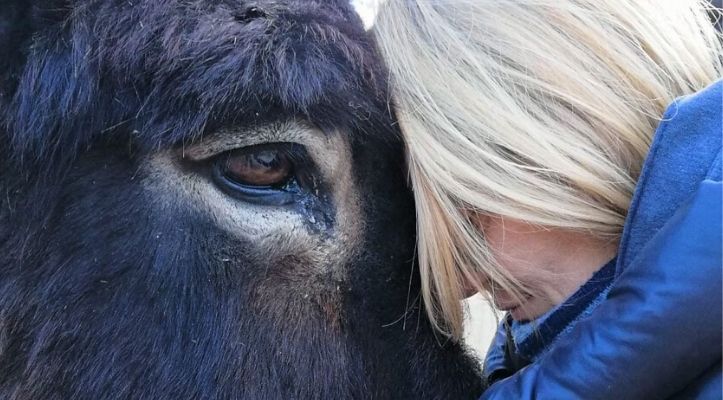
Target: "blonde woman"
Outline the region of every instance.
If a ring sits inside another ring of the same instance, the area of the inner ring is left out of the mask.
[[[388,0],[379,15],[374,30],[389,67],[395,107],[408,149],[408,167],[418,207],[419,260],[425,301],[431,321],[455,340],[460,338],[463,318],[459,300],[473,290],[487,293],[497,307],[508,312],[485,361],[484,375],[492,385],[483,398],[700,398],[721,397],[721,81],[721,41],[709,18],[712,11],[705,2],[689,0]]]

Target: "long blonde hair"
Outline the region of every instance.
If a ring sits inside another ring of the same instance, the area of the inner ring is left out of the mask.
[[[677,97],[703,88],[721,75],[721,42],[701,1],[685,0],[389,0],[379,13],[374,30],[381,51],[388,64],[396,110],[407,147],[409,172],[416,200],[418,220],[418,251],[423,295],[431,321],[443,332],[459,339],[462,332],[462,281],[472,282],[479,291],[497,287],[522,296],[524,288],[496,264],[475,221],[480,214],[507,217],[546,227],[574,230],[613,240],[618,240],[636,182],[653,135],[666,106]]]

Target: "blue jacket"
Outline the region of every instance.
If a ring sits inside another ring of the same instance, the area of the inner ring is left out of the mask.
[[[618,251],[614,283],[606,298],[590,316],[580,321],[542,357],[510,377],[493,384],[483,395],[481,399],[720,399],[722,395],[721,365],[722,321],[722,255],[721,148],[723,108],[723,81],[718,81],[700,92],[677,100],[668,108],[656,133],[633,198]],[[499,334],[490,350],[486,365],[506,362],[502,349],[505,344],[505,334]]]

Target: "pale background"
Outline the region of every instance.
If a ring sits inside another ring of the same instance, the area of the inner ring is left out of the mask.
[[[367,29],[373,25],[373,21],[376,14],[378,10],[379,5],[386,0],[350,0],[351,2],[357,10]]]
[[[497,320],[503,316],[502,312],[493,309],[481,295],[476,295],[465,301],[468,310],[465,328],[465,342],[479,357],[482,360],[497,330]]]

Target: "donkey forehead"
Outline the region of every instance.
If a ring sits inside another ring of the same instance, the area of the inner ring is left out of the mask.
[[[357,17],[344,12],[349,8],[323,6],[313,1],[293,2],[223,2],[210,5],[206,2],[177,3],[146,1],[129,5],[121,4],[99,15],[113,15],[112,19],[94,16],[93,32],[98,38],[98,58],[109,68],[117,68],[126,73],[151,73],[156,79],[150,83],[163,87],[164,81],[170,81],[179,92],[195,92],[201,102],[217,102],[221,99],[236,99],[251,95],[258,101],[307,107],[331,91],[344,89],[364,74],[372,55]],[[126,26],[136,26],[142,28],[130,30]]]
[[[359,119],[371,120],[370,115],[386,120],[383,89],[376,78],[379,68],[374,51],[358,18],[348,7],[331,7],[316,1],[258,2],[224,1],[122,1],[96,2],[76,0],[60,10],[68,15],[62,18],[41,18],[48,25],[28,34],[26,40],[17,44],[29,48],[23,65],[15,67],[17,80],[6,116],[16,148],[34,150],[52,143],[78,151],[86,144],[105,136],[131,134],[133,142],[154,149],[232,127],[286,119],[295,116],[314,116],[315,123],[335,127],[354,126]]]

